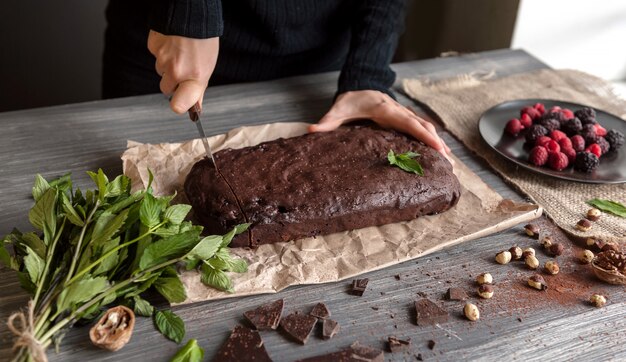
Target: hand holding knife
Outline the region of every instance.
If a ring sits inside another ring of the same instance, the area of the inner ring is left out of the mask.
[[[216,167],[215,159],[214,158],[212,152],[202,125],[201,119],[200,118],[201,114],[201,110],[200,101],[197,101],[188,111],[189,116],[191,121],[195,123],[203,143],[206,153],[207,158],[211,161],[213,166]]]

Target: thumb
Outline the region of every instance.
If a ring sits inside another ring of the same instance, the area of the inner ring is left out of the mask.
[[[340,126],[344,123],[344,118],[336,116],[332,110],[331,110],[319,120],[317,124],[314,124],[308,127],[309,132],[325,132],[334,130]]]

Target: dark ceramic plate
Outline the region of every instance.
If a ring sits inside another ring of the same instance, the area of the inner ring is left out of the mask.
[[[557,178],[579,182],[604,184],[609,183],[621,183],[626,182],[626,145],[617,152],[610,152],[602,156],[598,168],[589,174],[575,171],[570,167],[562,171],[555,171],[545,167],[537,167],[529,164],[527,160],[529,150],[524,148],[525,141],[523,135],[512,137],[504,132],[505,125],[511,118],[519,118],[520,109],[528,105],[533,105],[538,102],[543,103],[547,109],[557,105],[575,111],[585,106],[580,104],[543,99],[521,99],[502,103],[486,111],[479,120],[479,131],[485,142],[504,157],[522,167],[532,171]],[[626,122],[618,117],[600,110],[596,109],[597,114],[596,119],[607,131],[614,128],[626,135]]]

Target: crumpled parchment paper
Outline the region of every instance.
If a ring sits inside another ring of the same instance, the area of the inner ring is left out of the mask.
[[[488,235],[540,216],[543,211],[539,206],[505,200],[456,158],[455,172],[463,188],[460,200],[456,206],[442,214],[422,217],[411,221],[342,232],[329,235],[261,246],[256,249],[241,248],[233,249],[232,254],[245,258],[249,264],[248,272],[243,274],[231,273],[234,284],[234,293],[230,294],[203,285],[196,271],[183,271],[181,278],[187,290],[187,300],[181,304],[224,298],[265,293],[274,293],[292,285],[334,282],[416,258],[446,247]],[[153,187],[155,195],[178,194],[176,201],[186,202],[182,186],[185,178],[193,164],[204,156],[204,150],[200,138],[183,143],[143,144],[128,140],[128,148],[122,155],[124,174],[131,178],[134,190],[144,187],[148,181],[148,168],[154,173]],[[224,135],[213,136],[208,139],[214,152],[227,148],[240,148],[283,137],[293,137],[306,133],[307,123],[276,123],[234,129]]]

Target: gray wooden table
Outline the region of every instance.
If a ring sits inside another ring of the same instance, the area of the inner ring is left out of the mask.
[[[542,294],[523,286],[529,273],[520,267],[496,265],[492,260],[495,252],[513,245],[534,246],[535,242],[521,235],[521,225],[501,233],[452,247],[425,257],[364,275],[371,281],[363,298],[346,294],[348,281],[290,288],[276,295],[264,295],[202,303],[174,308],[187,324],[187,338],[197,338],[210,359],[236,324],[243,323],[242,312],[278,298],[285,298],[286,311],[300,310],[306,312],[318,301],[325,301],[342,327],[340,334],[328,342],[315,336],[304,346],[293,343],[277,332],[262,332],[262,337],[272,358],[277,361],[288,361],[344,348],[357,340],[372,347],[385,348],[385,339],[390,335],[413,340],[410,353],[386,354],[388,360],[414,360],[419,353],[424,360],[508,359],[523,360],[626,360],[626,294],[623,288],[596,283],[585,268],[572,261],[577,248],[544,219],[541,225],[567,244],[558,287]],[[145,96],[20,111],[0,114],[0,236],[9,233],[14,226],[29,231],[27,212],[31,205],[30,190],[35,173],[40,173],[49,178],[71,171],[76,182],[81,188],[92,185],[84,171],[102,168],[111,175],[121,173],[120,155],[129,139],[145,142],[177,142],[197,137],[196,129],[186,116],[176,116],[169,111],[166,99],[160,95]],[[328,73],[266,82],[215,87],[207,90],[204,103],[205,127],[210,135],[223,133],[236,126],[286,121],[316,122],[329,107],[335,90],[337,73]],[[49,350],[51,361],[105,360],[110,361],[167,361],[179,347],[158,334],[149,319],[139,318],[131,342],[116,354],[92,347],[87,335],[88,327],[75,327],[65,338],[58,354]],[[462,73],[495,71],[497,77],[547,67],[543,63],[523,51],[504,50],[456,57],[394,64],[399,79],[428,75],[431,79],[447,78]],[[496,295],[491,301],[477,301],[483,318],[473,324],[462,317],[462,302],[442,302],[442,294],[453,284],[473,291],[473,277],[484,271],[492,272],[496,281]],[[9,359],[12,336],[3,324],[10,313],[26,305],[28,298],[11,271],[3,269],[0,275],[0,360]],[[523,199],[449,134],[443,132],[443,136],[456,155],[503,196],[517,200]],[[427,295],[451,312],[450,322],[437,327],[417,327],[412,304],[421,295]],[[585,301],[593,291],[608,294],[610,303],[602,309],[591,308]],[[414,103],[400,94],[398,99],[407,106]],[[427,347],[429,339],[437,342],[432,350]]]

